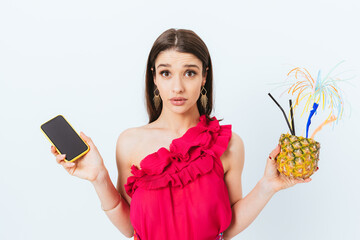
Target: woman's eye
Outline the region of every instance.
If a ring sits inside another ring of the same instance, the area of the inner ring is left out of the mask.
[[[193,71],[189,71],[186,73],[192,73],[191,77],[195,76],[196,74],[197,73]]]
[[[163,72],[164,73],[170,74],[169,73],[168,71],[163,71],[159,73],[163,76]],[[165,77],[169,76],[167,75],[168,76],[164,76]]]

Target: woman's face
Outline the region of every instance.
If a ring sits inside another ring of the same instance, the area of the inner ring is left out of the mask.
[[[190,53],[182,53],[175,50],[165,50],[167,51],[160,52],[155,61],[156,74],[154,76],[154,82],[158,89],[163,103],[163,107],[177,113],[182,113],[186,112],[192,108],[197,108],[196,103],[200,95],[201,88],[206,83],[206,74],[202,77],[202,62],[197,57]],[[176,98],[184,99],[179,101]]]

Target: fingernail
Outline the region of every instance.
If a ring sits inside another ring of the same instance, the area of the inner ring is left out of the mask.
[[[273,157],[269,156],[269,159],[272,160],[272,158]]]

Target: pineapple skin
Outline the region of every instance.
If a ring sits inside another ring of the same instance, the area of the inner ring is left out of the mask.
[[[281,150],[279,154],[276,158],[276,162],[278,171],[283,175],[289,177],[293,179],[306,179],[310,177],[316,170],[318,165],[319,157],[320,144],[313,139],[309,138],[305,138],[301,136],[295,136],[288,133],[286,134],[281,134],[279,141],[280,147],[281,145]]]

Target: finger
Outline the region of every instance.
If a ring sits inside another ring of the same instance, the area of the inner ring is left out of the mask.
[[[74,164],[76,163],[72,162],[65,161],[66,154],[60,154],[62,155],[58,154],[60,155],[56,156],[56,161],[61,165],[64,167],[72,167],[76,165]]]
[[[64,160],[66,156],[66,154],[58,154],[56,157],[56,159],[57,163],[61,164],[61,162],[65,162],[65,160]]]
[[[295,183],[307,183],[311,181],[313,179],[310,178],[306,178],[308,179],[297,179],[296,178]]]
[[[69,167],[70,168],[75,166],[75,162],[64,162],[63,166],[65,167]]]
[[[91,146],[95,145],[94,144],[91,138],[87,136],[82,132],[80,132],[81,139],[82,137],[85,142],[86,140],[86,144],[87,143]]]
[[[269,158],[271,159],[275,159],[278,154],[280,153],[280,148],[281,150],[280,145],[276,145],[278,146],[269,154]]]
[[[51,150],[52,154],[56,156],[60,154],[56,151],[56,149],[52,144],[51,146]]]
[[[65,168],[70,168],[75,166],[75,163],[73,162],[69,162],[61,161],[60,164],[61,165]]]

